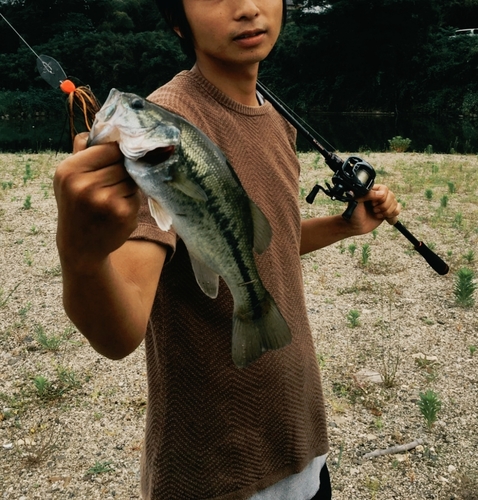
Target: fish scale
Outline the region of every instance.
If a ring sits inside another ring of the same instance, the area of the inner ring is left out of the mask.
[[[129,174],[147,196],[152,215],[162,230],[167,230],[172,226],[187,248],[197,283],[206,295],[214,299],[218,292],[218,277],[221,276],[231,291],[234,303],[232,323],[232,358],[237,367],[244,367],[258,359],[265,351],[282,348],[291,343],[291,334],[287,324],[270,294],[263,285],[256,266],[253,252],[263,253],[269,245],[272,235],[272,230],[265,216],[247,195],[238,177],[222,152],[196,127],[182,118],[140,97],[112,89],[108,98],[97,115],[89,136],[88,145],[117,141],[125,157],[125,166]]]

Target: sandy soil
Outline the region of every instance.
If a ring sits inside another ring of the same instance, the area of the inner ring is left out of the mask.
[[[477,426],[478,339],[476,306],[459,306],[456,295],[457,271],[465,266],[475,272],[478,234],[477,158],[469,156],[381,153],[360,153],[377,169],[377,181],[389,184],[405,206],[400,220],[452,267],[447,276],[439,276],[395,229],[384,223],[375,233],[345,241],[303,258],[305,292],[327,399],[331,450],[329,462],[336,500],[390,499],[478,499]],[[143,346],[125,360],[112,362],[96,354],[65,316],[61,302],[61,274],[55,246],[56,207],[50,181],[60,157],[52,153],[38,154],[0,154],[0,498],[13,500],[54,499],[138,499],[139,462],[147,397]],[[312,207],[303,199],[315,182],[330,181],[331,172],[315,154],[300,155],[303,170],[300,197],[304,217],[340,213],[345,207],[320,194]],[[426,391],[433,391],[441,404],[430,428],[418,405]],[[367,459],[363,454],[415,441],[423,440],[410,450]],[[363,378],[363,369],[375,375]]]

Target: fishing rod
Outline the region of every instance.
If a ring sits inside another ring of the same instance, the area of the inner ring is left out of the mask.
[[[325,159],[325,163],[331,168],[334,173],[331,186],[326,182],[327,189],[316,184],[306,198],[307,203],[312,204],[320,190],[332,199],[349,203],[342,216],[346,219],[350,219],[357,204],[355,199],[366,195],[373,186],[376,174],[374,168],[367,162],[356,156],[351,156],[344,161],[334,153],[328,151],[304,125],[299,117],[283,103],[265,86],[257,80],[257,90],[273,105],[275,109],[289,121],[315,149],[319,151]],[[412,243],[415,249],[436,272],[441,275],[446,275],[450,268],[443,260],[421,241],[414,237],[396,217],[392,219],[386,219],[388,223],[394,227]]]

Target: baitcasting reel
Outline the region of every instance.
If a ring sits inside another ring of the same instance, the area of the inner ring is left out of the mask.
[[[294,116],[293,112],[284,105],[261,83],[257,81],[257,88],[262,95],[271,102],[274,107],[319,151],[325,159],[326,164],[335,172],[332,179],[333,188],[326,182],[327,190],[316,184],[305,200],[311,204],[321,188],[332,200],[348,202],[348,207],[342,216],[349,221],[357,204],[356,199],[366,195],[373,186],[375,178],[375,170],[370,164],[358,157],[352,156],[344,161],[334,153],[327,151],[305,126]],[[439,275],[448,274],[449,266],[422,242],[418,240],[396,219],[387,221],[400,232],[413,244],[415,249]]]
[[[357,205],[356,198],[360,198],[366,195],[373,186],[376,174],[374,169],[371,165],[360,158],[355,156],[351,156],[342,162],[336,155],[331,155],[328,159],[326,156],[326,163],[334,170],[334,174],[332,178],[333,188],[329,183],[325,182],[327,189],[317,184],[313,188],[305,200],[310,204],[313,203],[320,189],[333,200],[348,202],[348,206],[346,210],[342,215],[346,220],[350,219]]]

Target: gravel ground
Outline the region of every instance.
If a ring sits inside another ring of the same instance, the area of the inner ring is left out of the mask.
[[[478,234],[477,159],[473,156],[365,152],[363,157],[375,166],[378,178],[391,186],[405,206],[401,218],[406,227],[447,261],[452,270],[445,276],[439,276],[395,229],[385,223],[373,234],[348,240],[303,258],[304,279],[310,320],[323,376],[329,422],[331,451],[329,461],[335,500],[390,499],[478,499],[477,423],[478,340],[476,306],[459,307],[456,297],[456,272],[465,266],[475,272]],[[13,500],[54,499],[138,499],[139,460],[143,436],[146,401],[146,384],[143,346],[123,361],[109,361],[96,354],[64,315],[61,302],[61,275],[55,246],[56,208],[51,183],[54,168],[61,158],[53,153],[38,154],[0,154],[0,373],[0,498]],[[304,217],[341,212],[344,206],[320,194],[312,207],[302,200],[314,183],[330,179],[331,173],[313,153],[300,155],[303,171],[300,195]],[[418,404],[426,391],[433,391],[441,404],[436,410],[436,420],[429,428]],[[411,450],[369,458],[363,454],[417,441],[423,440]]]

